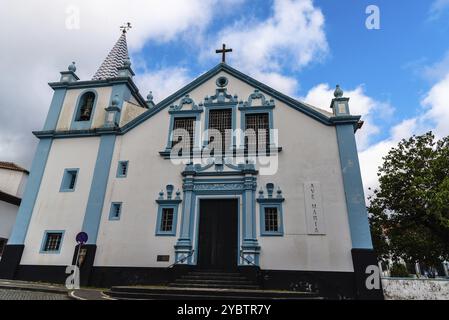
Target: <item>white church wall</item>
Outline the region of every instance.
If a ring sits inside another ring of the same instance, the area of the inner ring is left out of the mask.
[[[273,176],[260,176],[258,180],[258,188],[265,187],[266,183],[273,183],[281,188],[285,201],[283,205],[284,237],[260,237],[259,242],[262,248],[261,253],[261,267],[265,269],[278,269],[336,271],[353,271],[351,252],[351,242],[346,207],[335,128],[326,126],[291,108],[277,101],[274,116],[274,124],[279,130],[279,144],[283,149],[278,158],[279,162],[277,174]],[[320,182],[321,190],[322,206],[324,217],[325,235],[308,235],[306,225],[304,182],[315,181]],[[257,228],[260,236],[259,208],[257,208]],[[279,247],[286,248],[280,251]]]
[[[52,145],[33,212],[29,229],[25,241],[25,248],[20,264],[57,265],[67,265],[71,263],[75,244],[75,236],[81,230],[94,170],[100,138],[96,137],[86,138],[55,139]],[[40,253],[45,230],[60,230],[64,231],[62,246],[59,254],[49,253]],[[74,192],[60,192],[61,182],[65,168],[79,168],[78,175]]]
[[[164,267],[174,262],[174,246],[179,235],[182,207],[182,202],[178,208],[177,230],[176,236],[155,236],[158,205],[155,201],[161,189],[165,190],[167,183],[182,191],[182,177],[180,173],[183,167],[173,166],[169,160],[165,160],[160,156],[159,151],[165,150],[169,127],[169,121],[168,112],[164,110],[117,139],[111,167],[97,243],[99,249],[96,254],[95,266],[126,266],[149,267]],[[111,202],[123,202],[121,217],[119,221],[109,221],[109,213]],[[127,178],[116,178],[117,166],[119,160],[129,160]],[[170,262],[156,262],[157,255],[170,255]]]
[[[23,190],[23,186],[26,181],[26,176],[27,176],[24,172],[6,169],[0,169],[0,190],[4,192],[17,197],[21,197]]]
[[[121,113],[120,126],[123,126],[141,114],[147,111],[147,109],[143,108],[136,104],[131,102],[125,101],[123,105]]]
[[[279,129],[280,145],[283,149],[279,156],[279,168],[275,176],[258,176],[258,188],[270,182],[281,187],[285,201],[283,205],[284,219],[284,237],[260,237],[259,207],[256,206],[257,235],[261,246],[261,267],[265,269],[296,270],[353,271],[351,253],[351,244],[335,129],[324,125],[289,107],[277,100],[274,112],[274,126]],[[98,241],[101,250],[97,251],[95,266],[134,266],[159,267],[173,263],[174,245],[178,237],[182,211],[182,203],[178,210],[177,237],[155,237],[157,206],[155,201],[159,191],[169,184],[174,184],[175,190],[182,187],[182,179],[181,172],[185,166],[173,166],[169,160],[164,160],[158,153],[165,148],[169,127],[169,118],[168,110],[164,110],[117,139],[109,180]],[[308,235],[306,229],[304,186],[306,181],[319,181],[322,189],[322,203],[325,219],[326,235]],[[228,93],[245,100],[254,92],[254,88],[222,72],[191,92],[190,96],[198,104],[208,95],[214,95],[216,87],[215,80],[222,74],[229,78]],[[120,221],[108,221],[111,202],[123,201],[122,215]],[[119,160],[129,160],[129,171],[126,179],[116,179],[117,164]],[[170,263],[156,262],[156,254],[170,254]],[[237,128],[240,128],[240,111],[237,111]],[[204,127],[205,112],[200,117]]]
[[[86,89],[71,89],[66,91],[67,92],[64,100],[59,119],[57,125],[57,130],[69,130],[71,126],[77,104],[79,98],[82,93],[86,92]],[[104,126],[105,114],[105,109],[109,104],[112,87],[99,87],[91,90],[97,93],[97,95],[93,117],[92,124],[92,128],[96,128]]]
[[[0,201],[0,238],[8,239],[10,236],[12,229],[13,225],[14,225],[18,209],[18,206],[2,201]]]

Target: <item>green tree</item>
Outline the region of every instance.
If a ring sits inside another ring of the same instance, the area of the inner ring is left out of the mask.
[[[407,140],[403,140],[383,158],[383,164],[379,169],[378,175],[380,184],[369,200],[370,223],[373,236],[373,244],[379,257],[384,258],[390,254],[395,261],[400,258],[409,263],[423,262],[429,265],[437,265],[442,259],[449,260],[449,137],[436,141],[434,134],[430,132],[420,136],[413,136]]]

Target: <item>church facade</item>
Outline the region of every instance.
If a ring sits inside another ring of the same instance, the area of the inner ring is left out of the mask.
[[[60,81],[51,83],[54,93],[43,129],[34,133],[39,142],[28,182],[16,222],[0,263],[0,278],[65,282],[65,267],[74,264],[80,252],[81,284],[101,287],[124,284],[151,284],[164,283],[190,269],[238,270],[256,274],[265,288],[292,290],[306,283],[341,297],[375,298],[382,295],[380,289],[367,288],[368,266],[378,266],[372,247],[355,140],[355,132],[361,128],[360,116],[350,115],[348,99],[338,87],[329,112],[293,99],[251,78],[223,62],[157,104],[153,102],[152,95],[143,98],[133,81],[134,73],[129,60],[125,33],[123,33],[91,81],[80,81],[74,63],[61,73]],[[75,237],[81,230],[88,235],[87,243],[79,247]]]

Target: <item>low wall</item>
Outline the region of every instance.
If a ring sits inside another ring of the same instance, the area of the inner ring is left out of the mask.
[[[402,278],[382,278],[382,283],[384,294],[386,300],[449,300],[449,279],[434,279]]]

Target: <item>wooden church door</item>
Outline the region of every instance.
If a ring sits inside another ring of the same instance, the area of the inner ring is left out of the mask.
[[[214,200],[200,200],[200,206],[198,252],[198,267],[205,269],[230,270],[237,267],[238,224],[238,202],[234,199],[216,199]]]

